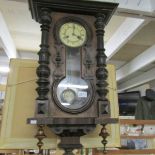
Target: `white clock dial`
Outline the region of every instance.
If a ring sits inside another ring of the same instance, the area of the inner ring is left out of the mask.
[[[63,24],[60,28],[59,35],[61,42],[67,46],[72,47],[79,47],[83,45],[85,43],[86,39],[86,32],[85,28],[81,25],[77,23],[71,22],[70,22]]]
[[[75,99],[76,95],[74,91],[71,89],[67,89],[63,91],[62,94],[62,99],[66,102],[72,104]]]

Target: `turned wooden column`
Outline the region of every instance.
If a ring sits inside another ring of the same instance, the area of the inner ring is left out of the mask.
[[[99,96],[98,102],[99,101],[104,101],[101,103],[106,104],[108,104],[108,100],[106,96],[108,92],[107,86],[108,86],[107,80],[106,82],[108,76],[108,72],[106,68],[106,58],[107,58],[105,54],[104,43],[104,38],[103,40],[104,34],[104,30],[105,24],[104,22],[105,18],[104,14],[97,14],[96,19],[95,25],[96,29],[97,43],[97,56],[96,54],[97,66],[96,75],[97,81],[96,86],[97,84],[97,93]],[[106,112],[109,113],[109,111]]]
[[[99,117],[110,117],[110,105],[108,100],[106,96],[107,96],[108,90],[107,88],[108,84],[107,82],[108,72],[106,68],[106,58],[107,58],[105,54],[104,43],[104,35],[105,19],[105,15],[100,13],[99,12],[96,16],[96,20],[95,25],[96,29],[97,43],[97,53],[96,57],[97,63],[96,75],[97,83],[96,82],[97,88],[97,93],[99,97],[98,101],[99,113]],[[102,127],[101,132],[99,135],[103,137],[102,143],[104,147],[104,153],[106,153],[105,149],[107,142],[106,138],[107,138],[108,134],[109,135],[106,130],[106,124],[102,124],[103,128]]]
[[[49,61],[49,57],[50,57],[48,41],[49,37],[49,32],[51,21],[52,21],[49,13],[48,9],[44,8],[43,10],[42,8],[40,23],[41,23],[41,27],[42,35],[41,40],[40,51],[38,52],[39,58],[39,62],[38,60],[39,65],[36,72],[38,77],[38,78],[37,82],[38,86],[36,90],[38,94],[38,96],[36,99],[37,104],[36,111],[36,116],[43,117],[48,115],[48,107],[49,101],[47,96],[49,91],[49,83],[50,85],[49,78],[50,74]],[[47,136],[44,133],[44,128],[43,130],[44,125],[38,125],[38,131],[35,137],[37,138],[39,142],[37,143],[39,150],[39,154],[42,154],[42,148],[43,144],[42,140]]]
[[[39,115],[48,115],[48,97],[47,97],[49,90],[49,83],[50,85],[49,79],[50,73],[50,69],[48,65],[49,65],[49,57],[50,57],[48,41],[49,37],[49,32],[51,21],[51,17],[47,9],[43,8],[45,9],[42,9],[40,23],[41,23],[41,27],[42,35],[41,40],[40,51],[38,52],[39,58],[39,62],[38,60],[39,65],[37,69],[37,74],[38,78],[37,82],[38,86],[36,90],[38,94],[38,96],[36,100],[37,104],[36,113],[37,117]]]

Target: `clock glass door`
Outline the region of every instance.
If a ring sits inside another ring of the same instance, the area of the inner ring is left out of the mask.
[[[80,112],[82,109],[82,111],[88,107],[89,101],[91,97],[92,88],[91,87],[90,83],[85,80],[81,78],[81,49],[80,47],[76,48],[66,47],[66,77],[58,84],[57,89],[57,97],[59,101],[59,105],[62,109],[72,113],[76,112]]]

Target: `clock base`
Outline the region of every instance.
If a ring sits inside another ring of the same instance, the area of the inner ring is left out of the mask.
[[[28,119],[28,123],[31,124],[35,124],[46,125],[50,128],[52,132],[59,136],[61,141],[60,142],[58,145],[59,148],[64,150],[65,151],[64,155],[75,155],[71,152],[75,149],[80,149],[83,147],[81,143],[80,145],[80,137],[85,135],[92,131],[96,128],[95,119],[96,118],[58,118],[44,117],[42,118],[32,118]]]
[[[75,149],[81,149],[83,147],[80,143],[80,137],[61,137],[61,141],[58,145],[58,147],[64,150],[65,151],[64,155],[74,155],[72,151]]]
[[[104,117],[98,118],[61,118],[43,117],[37,118],[30,118],[27,120],[28,124],[37,124],[38,126],[42,126],[46,125],[50,128],[52,132],[59,136],[61,141],[60,142],[57,146],[65,151],[64,155],[75,155],[71,152],[75,149],[80,149],[83,147],[80,143],[80,137],[85,135],[94,130],[95,129],[97,124],[101,124],[104,126],[101,133],[100,134],[103,138],[103,143],[106,142],[106,137],[107,139],[108,134],[106,131],[105,125],[111,123],[118,123],[118,119],[114,118],[109,118]],[[105,147],[106,143],[105,143],[104,148],[105,150]],[[46,136],[42,137],[45,138],[45,137]]]

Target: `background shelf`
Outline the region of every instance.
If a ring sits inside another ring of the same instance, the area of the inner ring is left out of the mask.
[[[155,138],[155,135],[145,135],[135,136],[125,135],[121,135],[121,139],[151,139]]]
[[[106,155],[118,154],[120,155],[123,154],[121,155],[128,154],[155,154],[155,149],[151,149],[139,150],[126,150],[122,149],[124,150],[108,150]],[[103,152],[101,151],[95,150],[95,155],[103,155]]]
[[[121,119],[119,120],[121,125],[129,124],[132,125],[134,124],[139,125],[146,125],[144,124],[149,125],[155,125],[155,120],[140,120],[126,119]]]

